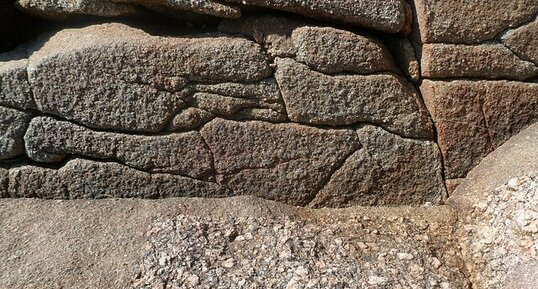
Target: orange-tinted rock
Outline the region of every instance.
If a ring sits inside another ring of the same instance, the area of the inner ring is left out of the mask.
[[[494,38],[500,33],[507,29],[516,27],[532,19],[538,11],[538,0],[454,0],[450,1],[442,0],[414,0],[422,43],[435,43],[439,42],[452,43],[478,43]]]
[[[534,20],[534,21],[526,25],[520,27],[516,29],[508,31],[502,38],[502,42],[506,45],[519,56],[523,59],[533,62],[538,65],[538,20]]]
[[[482,158],[509,138],[538,119],[538,84],[506,81],[433,81],[425,80],[421,86],[421,90],[427,107],[430,111],[437,129],[439,145],[444,158],[447,178],[464,178],[468,171],[478,164]]]
[[[422,51],[421,63],[422,67],[422,76],[426,78],[470,78],[493,79],[504,79],[525,80],[538,76],[538,68],[534,63],[527,61],[521,59],[509,49],[501,44],[487,44],[475,45],[453,44],[424,44]]]

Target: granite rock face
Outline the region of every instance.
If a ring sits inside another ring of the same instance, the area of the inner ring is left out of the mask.
[[[0,160],[12,158],[24,153],[24,146],[23,137],[31,117],[31,114],[0,106]]]
[[[58,19],[80,15],[89,15],[105,17],[124,16],[140,13],[135,5],[142,5],[159,12],[180,16],[182,12],[189,12],[226,18],[238,18],[242,15],[240,8],[236,6],[240,4],[286,11],[312,17],[338,21],[381,31],[394,33],[405,30],[410,21],[409,8],[404,0],[375,1],[367,0],[342,0],[334,1],[294,0],[290,1],[270,0],[227,0],[223,1],[203,0],[173,0],[169,1],[161,0],[156,1],[142,0],[106,0],[102,1],[90,0],[79,0],[75,1],[55,0],[46,1],[34,0],[18,0],[18,4],[29,13],[36,14],[47,18]]]
[[[93,159],[116,160],[128,166],[148,172],[177,174],[197,178],[208,178],[212,173],[212,159],[211,154],[199,132],[190,132],[157,136],[146,136],[94,131],[90,129],[65,121],[58,121],[49,117],[37,117],[32,119],[24,138],[28,157],[39,162],[60,162],[70,155],[88,157]]]
[[[534,20],[534,21],[528,24],[509,31],[502,36],[502,42],[510,48],[515,53],[521,58],[532,62],[538,65],[538,37],[535,36],[538,35],[538,20]]]
[[[166,38],[151,36],[143,31],[118,24],[104,24],[73,30],[65,30],[58,33],[49,40],[44,47],[31,55],[27,70],[37,108],[43,112],[60,116],[94,128],[111,129],[127,131],[154,132],[162,130],[169,119],[185,105],[184,101],[190,93],[186,85],[190,81],[228,81],[247,82],[260,80],[270,75],[271,71],[259,46],[244,39],[226,37]],[[94,106],[103,107],[102,111],[97,114],[94,110]],[[78,69],[70,69],[74,63]],[[109,53],[110,49],[114,49],[115,53]],[[217,48],[221,53],[214,53]]]
[[[178,197],[221,197],[230,196],[231,192],[224,187],[214,183],[202,181],[182,176],[167,174],[151,174],[115,163],[99,162],[81,159],[75,159],[68,162],[59,169],[52,169],[33,166],[20,166],[9,170],[8,196],[13,198],[30,197],[48,199],[58,199],[103,198],[111,197],[120,198],[155,198]]]
[[[422,49],[422,75],[426,78],[434,79],[437,78],[460,78],[505,79],[524,80],[534,78],[538,76],[538,66],[531,62],[520,59],[516,54],[502,44],[465,45],[461,44],[425,44]]]
[[[538,146],[536,142],[538,135],[538,124],[534,124],[512,138],[485,158],[482,162],[469,173],[447,202],[457,210],[459,219],[455,232],[460,241],[463,255],[473,284],[478,288],[533,288],[538,280],[538,249],[536,245],[538,241],[538,174]]]
[[[320,125],[348,125],[362,122],[375,123],[399,134],[418,137],[431,138],[433,133],[430,120],[426,110],[423,106],[414,87],[401,78],[391,74],[357,75],[343,75],[331,76],[314,71],[307,66],[291,59],[276,60],[277,70],[275,76],[280,86],[289,117],[294,121]]]
[[[120,174],[127,174],[136,185],[153,176],[191,179],[208,186],[193,195],[215,197],[223,196],[222,188],[226,188],[226,195],[252,195],[295,205],[330,206],[373,205],[420,205],[424,203],[440,203],[446,198],[440,157],[430,140],[434,139],[432,121],[415,88],[401,73],[386,45],[375,37],[332,27],[317,26],[289,18],[264,16],[258,24],[281,23],[275,27],[247,26],[251,18],[222,22],[219,29],[228,33],[155,36],[142,29],[118,23],[100,24],[62,30],[2,57],[0,64],[0,104],[35,115],[28,128],[22,127],[16,139],[22,161],[4,165],[10,172],[25,168],[24,180],[11,179],[8,186],[24,188],[23,182],[36,183],[45,181],[31,178],[32,171],[43,176],[52,192],[41,191],[34,195],[49,198],[106,197],[109,187],[113,196],[148,197],[148,190],[159,185],[144,187],[143,193],[128,194]],[[375,186],[366,178],[338,177],[341,171],[353,170],[348,158],[365,151],[363,142],[378,136],[406,149],[400,155],[387,146],[362,169],[380,180]],[[73,166],[70,161],[77,158],[96,166],[115,167],[121,181],[89,189],[88,193],[76,194],[77,186],[61,180],[59,176],[83,176],[91,171],[84,166]],[[348,185],[365,187],[360,193],[342,192],[343,198],[320,190]],[[156,197],[189,195],[180,187],[179,192],[155,193]],[[33,185],[12,196],[32,196]],[[356,127],[371,123],[371,128],[358,135]],[[396,164],[403,161],[411,162],[406,169]],[[286,27],[284,35],[273,31]],[[8,126],[15,127],[17,122],[9,119]],[[387,162],[383,169],[379,164],[382,158]],[[205,189],[216,187],[215,195]],[[368,197],[378,190],[375,199]],[[423,156],[413,160],[411,154]],[[407,186],[415,186],[412,193]]]
[[[213,154],[215,161],[215,167],[217,182],[224,184],[238,194],[243,195],[255,195],[294,204],[305,205],[310,201],[330,175],[345,159],[350,154],[360,147],[357,136],[352,130],[325,130],[292,124],[273,124],[261,122],[246,122],[246,123],[215,119],[201,129],[201,133]]]
[[[426,80],[421,84],[421,89],[426,105],[431,113],[438,132],[438,143],[445,161],[445,171],[448,178],[462,178],[484,157],[504,142],[527,126],[538,120],[538,84],[507,81],[432,81]]]
[[[439,149],[434,142],[406,139],[388,132],[378,127],[366,126],[357,131],[361,143],[363,147],[348,158],[342,166],[334,173],[329,181],[320,191],[311,203],[313,207],[330,205],[341,206],[341,204],[380,205],[396,204],[394,200],[399,200],[402,204],[409,203],[439,203],[446,196],[446,192],[443,181]],[[417,194],[417,192],[429,192],[429,194]],[[413,164],[412,166],[403,164]]]
[[[514,28],[519,26],[533,19],[538,11],[538,0],[477,0],[473,1],[459,0],[452,1],[432,0],[414,0],[421,39],[422,43],[437,43],[441,42],[450,43],[478,43],[492,39],[507,29]]]

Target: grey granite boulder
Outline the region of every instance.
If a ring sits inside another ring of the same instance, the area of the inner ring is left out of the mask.
[[[433,133],[431,120],[414,87],[404,79],[392,74],[354,75],[344,75],[330,76],[312,70],[307,66],[292,59],[285,58],[276,60],[277,68],[275,77],[280,87],[290,120],[310,124],[335,126],[355,124],[363,122],[371,123],[382,126],[392,132],[410,137],[433,138]]]
[[[237,195],[254,195],[295,205],[306,205],[346,157],[360,147],[356,134],[350,130],[332,130],[320,129],[294,124],[276,124],[255,121],[241,122],[225,120],[217,118],[206,125],[200,130],[214,156],[217,182],[227,186]]]
[[[11,198],[34,197],[48,199],[104,198],[108,197],[123,198],[156,198],[179,197],[221,197],[228,196],[232,193],[224,187],[212,182],[208,182],[182,176],[167,174],[152,174],[131,168],[120,164],[107,162],[99,162],[81,159],[75,159],[68,162],[59,169],[44,168],[38,166],[26,165],[9,169],[9,182],[8,193]]]
[[[211,154],[199,132],[174,133],[166,135],[145,136],[108,132],[95,131],[67,121],[59,121],[49,117],[35,117],[32,121],[24,138],[28,156],[32,159],[39,162],[58,162],[70,155],[89,157],[93,159],[116,160],[131,167],[148,172],[158,172],[176,174],[197,178],[207,179],[213,174]]]
[[[354,205],[374,206],[387,205],[418,205],[427,203],[436,204],[442,203],[446,197],[446,191],[442,173],[443,171],[441,157],[438,146],[434,142],[408,139],[389,133],[381,128],[367,125],[357,131],[362,148],[349,157],[341,167],[336,171],[310,204],[315,207],[324,206],[338,207]]]
[[[12,109],[0,106],[0,160],[12,158],[20,155],[24,153],[24,143],[23,138],[31,118],[31,114],[14,109]]]
[[[186,86],[189,81],[220,82],[250,82],[264,79],[272,73],[259,45],[245,39],[222,36],[216,37],[162,37],[152,36],[143,31],[120,24],[101,24],[78,29],[66,29],[56,34],[40,49],[31,55],[28,67],[29,80],[38,110],[63,117],[94,128],[144,132],[155,132],[163,130],[169,120],[185,106],[183,100],[192,93]],[[100,107],[100,111],[95,111],[95,107]]]

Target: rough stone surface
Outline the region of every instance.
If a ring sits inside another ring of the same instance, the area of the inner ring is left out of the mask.
[[[293,57],[297,50],[291,37],[294,30],[306,24],[290,17],[284,17],[272,15],[256,14],[257,15],[246,16],[239,19],[230,20],[226,19],[220,22],[219,27],[219,31],[232,34],[241,34],[246,36],[260,44],[271,58],[280,57]]]
[[[353,124],[363,122],[373,123],[384,127],[391,131],[405,136],[431,138],[433,134],[431,120],[418,95],[414,88],[402,78],[391,74],[357,75],[346,75],[330,76],[312,70],[307,66],[290,59],[277,59],[277,70],[275,76],[280,87],[290,120],[304,123],[335,126]]]
[[[378,127],[366,126],[358,130],[359,140],[363,147],[348,158],[344,164],[334,173],[329,181],[320,191],[310,205],[316,207],[321,205],[325,206],[340,207],[348,205],[371,205],[369,206],[408,204],[441,203],[446,197],[446,192],[443,180],[441,156],[437,146],[434,142],[406,139],[389,133]]]
[[[74,1],[68,0],[17,0],[17,4],[25,11],[32,14],[52,19],[65,18],[76,15],[88,15],[106,17],[114,17],[119,16],[132,15],[137,13],[137,9],[130,5],[126,5],[106,0],[78,0]]]
[[[486,79],[504,79],[525,80],[538,76],[538,67],[533,63],[521,59],[509,49],[501,44],[464,45],[444,44],[425,44],[422,49],[422,75],[426,78],[459,78],[466,77]]]
[[[9,172],[8,170],[1,167],[0,168],[0,198],[5,198],[9,197],[8,190]]]
[[[183,110],[174,117],[171,123],[170,130],[187,131],[196,129],[202,126],[206,123],[213,119],[216,116],[212,113],[202,109],[190,107]]]
[[[27,69],[28,61],[26,52],[18,50],[0,55],[0,105],[3,105],[23,110],[31,109],[35,108],[35,104],[33,98],[30,86],[27,80]]]
[[[327,27],[307,27],[296,28],[292,34],[293,43],[297,50],[295,59],[307,65],[315,70],[325,73],[339,73],[346,72],[350,73],[367,74],[379,72],[394,72],[395,70],[390,54],[386,48],[378,41],[371,37],[366,37],[346,31]]]
[[[458,210],[459,220],[457,234],[461,241],[461,246],[473,284],[478,288],[533,288],[538,281],[538,227],[538,175],[538,146],[535,141],[538,137],[538,124],[534,124],[512,138],[485,158],[482,162],[469,173],[467,178],[459,185],[447,202]]]
[[[241,197],[224,199],[110,200],[85,201],[79,200],[64,202],[41,200],[16,199],[0,200],[0,263],[4,265],[0,273],[0,287],[13,288],[116,288],[154,286],[167,282],[171,285],[202,287],[217,282],[222,287],[266,287],[271,282],[277,287],[299,288],[310,283],[313,287],[384,288],[413,287],[468,288],[468,281],[452,230],[456,217],[449,207],[403,208],[356,208],[333,210],[314,210],[292,207],[258,199]]]
[[[538,19],[535,19],[534,21],[528,24],[515,29],[509,31],[502,36],[502,42],[506,45],[520,57],[526,60],[531,61],[537,65],[538,65]]]
[[[37,117],[32,120],[24,137],[27,153],[30,158],[39,162],[58,162],[70,155],[89,157],[93,159],[116,160],[131,167],[148,172],[158,172],[178,174],[195,178],[206,178],[212,174],[212,159],[211,154],[199,132],[192,132],[155,136],[143,136],[106,132],[95,131],[66,121],[59,121],[49,117]]]
[[[462,178],[489,153],[524,128],[538,120],[538,84],[506,81],[433,81],[425,80],[420,87],[426,104],[432,116],[437,129],[438,141],[444,159],[447,178]]]
[[[256,121],[242,122],[215,119],[201,129],[202,134],[214,156],[217,176],[217,182],[229,187],[238,195],[254,195],[295,205],[304,205],[308,203],[327,180],[331,174],[346,158],[350,154],[360,147],[355,133],[350,130],[326,130],[292,124],[274,124]]]
[[[507,184],[491,192],[484,193],[478,197],[478,202],[473,205],[470,212],[464,214],[465,218],[459,226],[458,234],[462,243],[463,252],[467,257],[467,266],[472,275],[473,285],[479,288],[531,288],[538,283],[538,175],[535,173],[529,176],[511,179]]]
[[[414,48],[410,40],[406,38],[399,36],[383,36],[384,43],[387,47],[392,55],[395,62],[402,74],[412,81],[415,82],[419,81],[421,75],[421,71],[420,62],[418,58]]]
[[[166,14],[173,14],[174,10],[184,11],[226,18],[237,18],[241,16],[241,12],[239,8],[227,5],[211,0],[111,0],[114,2],[129,4],[139,4],[149,8],[160,12],[164,12],[167,10]]]
[[[338,20],[385,32],[398,32],[404,30],[409,21],[405,2],[401,0],[341,0],[337,1],[319,0],[291,0],[287,1],[277,0],[226,0],[229,2],[243,3],[244,4],[270,8],[292,12],[312,17],[317,17]]]
[[[89,0],[68,1],[64,0],[18,0],[18,4],[27,12],[52,19],[59,19],[77,15],[90,15],[108,17],[131,15],[139,12],[135,5],[140,4],[156,11],[174,15],[177,10],[227,18],[240,18],[241,10],[233,5],[235,3],[286,11],[312,17],[340,21],[372,29],[393,33],[403,31],[408,27],[410,15],[407,5],[404,0],[345,0],[333,1],[295,0],[291,1],[271,0],[229,0],[223,1],[201,0],[159,0],[155,1],[145,0],[105,0],[101,1]]]
[[[24,144],[23,137],[31,117],[31,114],[16,110],[0,106],[0,160],[12,158],[24,153]]]
[[[416,13],[422,42],[427,43],[444,42],[451,43],[477,43],[492,39],[505,30],[510,28],[514,28],[534,18],[538,10],[538,0],[477,0],[473,1],[461,0],[448,1],[438,0],[415,0]]]
[[[202,181],[186,177],[167,174],[151,174],[124,166],[116,163],[98,162],[81,159],[75,159],[68,162],[59,169],[44,168],[30,165],[11,168],[9,172],[9,196],[13,198],[30,197],[48,199],[69,199],[114,197],[119,198],[155,198],[178,197],[221,197],[228,196],[232,193],[225,188],[215,183]]]
[[[270,75],[271,71],[259,46],[245,39],[227,37],[223,36],[215,37],[180,38],[151,36],[143,31],[119,24],[102,24],[79,29],[69,29],[59,32],[47,42],[43,48],[31,55],[28,69],[30,81],[38,109],[44,112],[64,117],[91,127],[131,131],[154,132],[163,130],[168,120],[184,106],[183,100],[189,93],[183,88],[185,80],[222,81],[246,82],[260,80]],[[103,108],[98,112],[94,110],[96,106]],[[115,52],[110,54],[112,48]]]

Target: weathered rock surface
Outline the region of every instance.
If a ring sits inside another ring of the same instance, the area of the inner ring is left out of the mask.
[[[202,126],[206,123],[213,119],[216,116],[212,113],[198,108],[190,107],[183,110],[174,117],[170,125],[170,130],[175,131],[183,131],[194,130]]]
[[[0,105],[11,107],[23,110],[34,109],[35,105],[33,98],[31,89],[27,79],[27,63],[28,65],[27,54],[23,51],[17,51],[19,50],[3,54],[0,55]]]
[[[399,0],[341,0],[337,1],[319,0],[292,0],[288,1],[274,0],[227,0],[227,2],[232,2],[281,10],[292,12],[312,17],[318,17],[343,21],[365,27],[386,32],[398,32],[404,30],[408,22],[408,18],[405,1]]]
[[[430,118],[413,86],[406,82],[403,78],[390,74],[358,75],[344,75],[330,76],[311,70],[308,66],[286,58],[276,60],[277,68],[275,76],[280,88],[290,120],[304,123],[335,126],[354,124],[362,122],[373,123],[382,126],[391,131],[406,136],[415,137],[432,138],[433,133]]]
[[[538,137],[538,124],[534,124],[511,139],[488,156],[475,168],[471,171],[449,199],[449,203],[457,209],[459,217],[457,232],[473,285],[477,288],[533,288],[538,281],[538,226],[538,178],[536,174],[538,170],[538,146],[535,141]]]
[[[478,43],[495,38],[499,34],[505,30],[510,28],[514,28],[533,19],[538,11],[538,0],[477,0],[473,1],[461,0],[450,1],[434,0],[414,0],[421,38],[424,43],[434,43],[438,42],[457,43]]]
[[[350,288],[401,287],[406,288],[436,286],[443,288],[467,288],[469,284],[452,230],[455,219],[453,211],[447,207],[407,208],[367,208],[359,207],[335,210],[314,210],[292,207],[249,197],[222,199],[110,200],[57,202],[44,200],[10,199],[0,201],[0,263],[4,265],[0,273],[0,287],[15,288],[94,288],[155,287],[163,284],[202,287],[278,287],[308,285],[333,288],[343,285]]]
[[[318,71],[325,73],[340,73],[344,72],[362,74],[368,74],[380,72],[396,72],[392,62],[392,58],[386,48],[377,40],[371,37],[366,37],[346,31],[328,27],[299,27],[293,31],[292,36],[293,43],[297,50],[295,60],[301,62]]]
[[[505,46],[501,44],[466,45],[461,44],[428,44],[423,45],[421,62],[422,66],[422,75],[426,78],[459,78],[466,77],[486,79],[504,79],[525,80],[538,76],[538,67],[533,63],[521,59]]]
[[[178,174],[195,178],[208,178],[212,173],[212,159],[211,154],[199,132],[173,133],[168,135],[150,136],[145,136],[96,131],[65,121],[59,121],[49,117],[37,117],[32,120],[24,137],[27,153],[30,158],[39,162],[58,162],[70,155],[89,157],[93,159],[116,160],[131,167],[148,172],[158,172]]]
[[[249,40],[222,36],[189,38],[177,37],[161,37],[151,36],[143,31],[119,24],[101,24],[78,29],[67,29],[56,34],[38,51],[31,55],[28,68],[29,80],[32,87],[37,107],[40,111],[64,117],[91,127],[129,131],[154,132],[161,131],[171,117],[184,107],[183,99],[187,97],[186,81],[225,81],[247,82],[260,80],[270,75],[271,71],[259,46]],[[94,107],[101,107],[100,111],[96,111]]]
[[[53,19],[64,18],[75,15],[87,15],[107,17],[111,17],[137,14],[137,9],[132,6],[105,0],[79,0],[75,1],[63,0],[17,0],[18,5],[25,11],[32,14]]]
[[[282,121],[287,119],[285,108],[281,98],[279,89],[274,79],[267,79],[259,82],[251,83],[229,83],[207,84],[193,84],[192,87],[197,92],[191,97],[185,100],[190,105],[204,110],[216,115],[230,118],[239,119],[264,120],[277,122]],[[254,113],[247,115],[248,111],[256,110],[265,111],[267,115]]]
[[[68,162],[62,167],[58,169],[45,168],[29,165],[9,169],[9,185],[8,190],[9,196],[13,198],[27,197],[34,197],[46,199],[70,199],[111,197],[120,198],[155,198],[178,197],[221,197],[228,196],[232,193],[222,186],[211,182],[207,182],[181,176],[168,174],[151,174],[115,163],[99,162],[81,159],[75,159]]]
[[[538,84],[506,81],[433,81],[425,80],[421,86],[422,95],[436,125],[438,136],[438,142],[445,161],[447,178],[462,178],[490,152],[527,126],[538,120]]]
[[[12,158],[24,153],[24,144],[23,137],[31,117],[31,114],[16,110],[0,106],[0,160]]]
[[[358,130],[359,140],[363,147],[348,158],[344,164],[334,173],[329,181],[320,191],[310,205],[316,207],[321,205],[325,206],[338,207],[353,205],[367,205],[371,206],[409,204],[440,203],[447,197],[442,175],[442,162],[438,146],[434,142],[406,139],[389,133],[378,127],[366,126]]]
[[[139,4],[151,9],[168,14],[174,15],[174,10],[189,12],[227,18],[238,18],[241,16],[241,12],[239,8],[235,7],[211,0],[110,0],[113,2],[129,4]]]
[[[292,124],[274,124],[256,121],[242,122],[214,119],[200,130],[214,156],[216,173],[218,182],[230,188],[238,195],[254,195],[295,205],[304,205],[308,203],[330,176],[333,171],[344,161],[346,157],[360,147],[356,134],[350,130],[326,130]]]
[[[404,30],[408,27],[410,17],[405,1],[401,0],[345,0],[333,1],[295,0],[291,1],[269,0],[228,0],[224,1],[202,0],[159,0],[155,1],[147,0],[105,0],[101,1],[91,0],[68,1],[62,0],[18,0],[18,4],[27,12],[49,18],[58,19],[79,15],[90,15],[107,17],[131,15],[141,12],[136,8],[137,4],[142,5],[154,10],[168,14],[181,16],[177,12],[184,11],[226,18],[238,18],[242,15],[240,8],[233,5],[242,4],[286,11],[312,17],[339,21],[385,32],[396,33]]]
[[[414,48],[410,40],[406,38],[399,36],[395,36],[385,35],[383,38],[385,44],[393,57],[392,57],[397,66],[403,75],[407,77],[411,81],[415,82],[419,81],[421,75],[421,71],[420,62],[418,58]]]
[[[231,34],[241,34],[246,36],[260,44],[271,58],[280,57],[291,57],[295,56],[297,50],[291,37],[294,30],[306,24],[298,20],[290,17],[285,17],[273,15],[255,14],[257,15],[247,15],[238,19],[226,19],[221,21],[219,25],[219,31]]]
[[[520,57],[526,60],[531,61],[537,65],[538,65],[538,19],[535,19],[534,21],[528,24],[507,32],[507,33],[502,36],[502,42],[506,45]]]
[[[9,197],[8,190],[9,172],[8,170],[1,167],[0,168],[0,198],[5,198]]]

